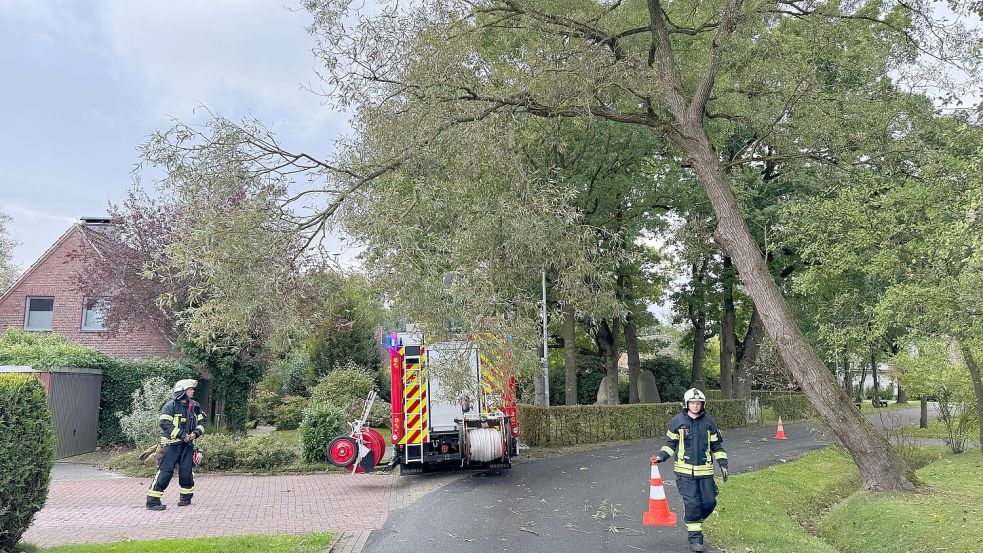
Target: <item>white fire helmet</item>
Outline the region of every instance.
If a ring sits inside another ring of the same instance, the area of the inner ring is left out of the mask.
[[[192,388],[197,388],[197,380],[191,379],[184,379],[175,383],[173,390],[173,394],[183,394],[187,389]]]
[[[685,392],[683,400],[684,407],[688,406],[690,401],[700,401],[705,405],[707,400],[703,392],[696,388],[691,388]]]

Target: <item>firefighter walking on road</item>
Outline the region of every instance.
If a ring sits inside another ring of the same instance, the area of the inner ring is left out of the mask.
[[[158,462],[158,469],[147,495],[146,507],[150,510],[161,511],[167,507],[160,501],[172,477],[175,467],[179,469],[180,498],[178,506],[190,506],[194,491],[193,471],[195,451],[194,441],[204,434],[204,416],[198,403],[193,400],[197,381],[192,379],[177,381],[173,389],[174,397],[162,407],[159,419],[160,431],[160,442],[163,452]]]
[[[729,475],[727,455],[723,448],[723,440],[715,421],[705,410],[706,397],[700,390],[693,388],[684,393],[683,410],[670,421],[667,434],[668,440],[655,457],[658,463],[673,458],[677,488],[684,502],[684,515],[691,552],[704,552],[702,523],[713,511],[716,505],[717,486],[715,482],[713,461],[716,460],[722,471],[723,480],[727,481]]]

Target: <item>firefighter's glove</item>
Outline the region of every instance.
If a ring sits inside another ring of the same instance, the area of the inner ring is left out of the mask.
[[[721,467],[722,478],[724,482],[727,482],[729,477],[729,472],[728,468],[724,467]]]
[[[650,459],[650,463],[653,464],[657,464],[661,462],[661,461],[658,456],[651,456]]]

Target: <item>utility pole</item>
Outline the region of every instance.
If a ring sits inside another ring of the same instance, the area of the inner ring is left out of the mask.
[[[542,314],[543,336],[543,354],[542,363],[544,383],[544,395],[545,397],[544,406],[548,408],[550,404],[549,375],[548,370],[548,340],[547,317],[546,273],[544,268],[542,272]]]

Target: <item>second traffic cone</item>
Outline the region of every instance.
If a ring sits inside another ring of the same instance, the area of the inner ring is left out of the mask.
[[[677,515],[670,510],[666,497],[660,473],[654,456],[651,461],[650,494],[648,511],[643,514],[642,523],[648,526],[675,526],[677,523]]]
[[[776,434],[774,439],[783,440],[787,439],[785,435],[783,424],[781,417],[779,417],[778,426]]]

